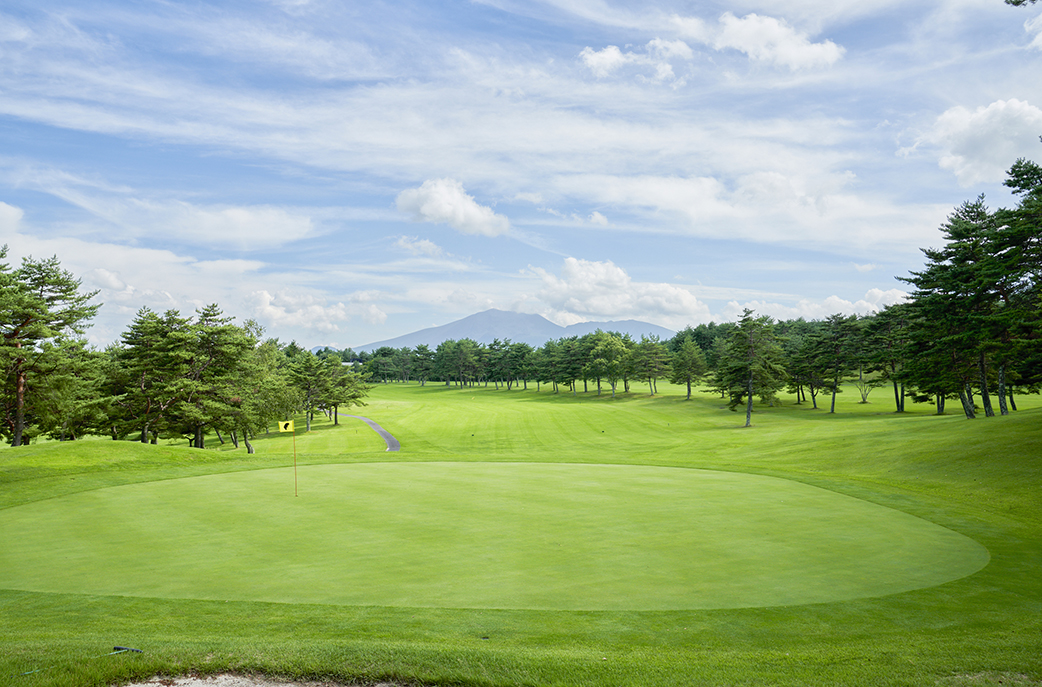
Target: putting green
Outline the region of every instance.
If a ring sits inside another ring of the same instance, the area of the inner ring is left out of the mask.
[[[754,475],[688,469],[614,465],[444,462],[304,466],[299,469],[299,496],[294,497],[292,469],[270,469],[120,486],[51,499],[0,511],[0,588],[110,595],[385,606],[583,610],[671,610],[790,605],[878,596],[941,584],[979,571],[990,560],[986,549],[967,537],[905,513],[793,481]]]

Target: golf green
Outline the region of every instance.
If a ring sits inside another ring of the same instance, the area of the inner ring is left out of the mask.
[[[112,487],[41,501],[0,511],[0,588],[107,595],[385,606],[583,610],[672,610],[792,605],[878,596],[937,585],[972,574],[988,564],[988,550],[967,537],[909,514],[793,481],[757,475],[691,469],[616,465],[440,462],[389,463],[301,466],[296,497],[292,468],[247,471]]]

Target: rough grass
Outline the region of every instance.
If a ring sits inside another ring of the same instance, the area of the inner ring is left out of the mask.
[[[353,423],[296,438],[301,465],[385,461],[482,461],[613,464],[703,468],[784,477],[908,513],[968,536],[988,548],[992,561],[977,574],[934,587],[853,601],[761,608],[678,611],[558,611],[461,609],[184,600],[0,590],[0,683],[35,685],[111,684],[163,673],[261,672],[296,677],[481,685],[755,684],[944,685],[1039,684],[1042,676],[1042,524],[1038,518],[1042,480],[1042,411],[1037,398],[1019,398],[1020,411],[1009,417],[967,421],[958,416],[934,417],[926,407],[895,417],[882,398],[864,406],[846,393],[835,415],[790,404],[756,410],[753,429],[740,429],[742,420],[710,395],[684,402],[680,388],[652,398],[638,392],[612,401],[596,396],[411,386],[378,386],[365,413],[401,439],[403,452],[389,455],[374,433],[343,450],[306,442],[356,430]],[[0,509],[107,486],[287,465],[293,456],[285,435],[257,440],[258,454],[95,441],[0,450]],[[102,656],[116,644],[144,649],[145,653]]]

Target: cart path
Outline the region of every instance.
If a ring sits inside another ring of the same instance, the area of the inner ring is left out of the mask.
[[[344,417],[359,419],[365,422],[385,440],[387,446],[386,451],[400,451],[400,442],[392,435],[378,424],[370,419],[362,416],[352,415],[345,415]]]

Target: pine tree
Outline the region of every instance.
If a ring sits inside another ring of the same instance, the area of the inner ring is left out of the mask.
[[[734,411],[744,402],[746,406],[746,427],[750,426],[754,396],[759,396],[763,402],[772,402],[778,390],[784,387],[786,377],[783,352],[771,318],[767,316],[754,317],[753,311],[746,309],[727,341],[718,372],[718,388],[725,388],[730,396],[729,408]]]
[[[22,446],[26,427],[26,397],[30,387],[30,375],[40,374],[40,348],[43,343],[64,336],[82,333],[101,305],[88,303],[98,292],[81,292],[81,281],[62,268],[56,256],[38,261],[30,257],[23,259],[20,269],[11,270],[8,264],[0,262],[0,369],[4,385],[0,399],[0,411],[4,415],[0,433],[15,446]],[[0,261],[7,257],[8,248],[5,244],[0,250]],[[35,383],[37,388],[43,388],[47,381],[41,377]]]

